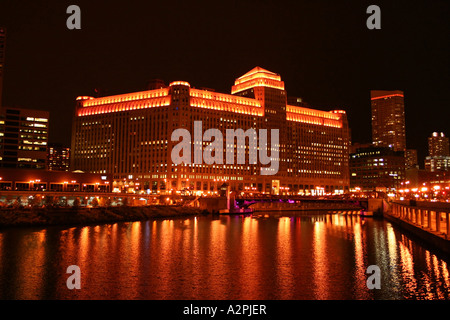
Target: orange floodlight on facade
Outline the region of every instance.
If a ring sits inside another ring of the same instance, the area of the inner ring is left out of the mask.
[[[235,84],[232,88],[231,94],[233,94],[249,89],[253,87],[266,87],[284,90],[284,83],[279,75],[275,73],[271,72],[260,67],[257,67],[240,77],[236,79]]]

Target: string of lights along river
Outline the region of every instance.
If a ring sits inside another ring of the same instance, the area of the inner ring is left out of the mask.
[[[393,225],[383,220],[348,215],[320,213],[303,214],[290,213],[288,217],[263,214],[248,216],[206,216],[73,227],[11,228],[0,231],[0,298],[5,299],[255,299],[280,300],[325,299],[450,299],[449,258],[436,252],[404,234]],[[366,268],[374,264],[380,268],[380,289],[368,289]],[[76,264],[80,269],[81,289],[69,289],[67,267]]]

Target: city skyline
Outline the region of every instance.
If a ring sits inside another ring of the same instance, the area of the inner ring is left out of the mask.
[[[146,300],[147,313],[176,318],[187,315],[258,316],[285,319],[302,308],[298,301],[425,300],[450,300],[450,158],[448,114],[449,101],[450,1],[355,1],[309,0],[147,1],[24,1],[2,0],[0,10],[0,300]]]
[[[428,3],[421,6],[392,4],[381,1],[379,5],[383,14],[381,30],[368,30],[365,25],[367,4],[358,2],[346,7],[330,2],[318,4],[294,4],[263,2],[246,2],[239,4],[191,5],[180,3],[172,7],[162,4],[141,4],[122,8],[113,3],[107,6],[81,2],[82,30],[69,30],[64,26],[68,16],[65,12],[66,4],[3,3],[0,12],[0,21],[7,31],[6,57],[3,94],[3,104],[10,107],[19,107],[50,111],[50,117],[59,121],[50,121],[49,142],[70,145],[70,126],[77,96],[95,94],[95,89],[108,95],[139,91],[153,78],[161,78],[167,83],[183,79],[197,87],[209,86],[220,92],[228,92],[230,86],[237,77],[257,65],[284,75],[288,96],[297,96],[321,110],[342,109],[347,111],[353,142],[371,142],[370,117],[370,90],[402,90],[405,94],[406,140],[408,149],[418,149],[419,165],[423,168],[423,161],[427,153],[427,138],[433,131],[446,132],[446,117],[441,117],[450,101],[445,91],[449,83],[448,75],[441,70],[448,70],[448,42],[444,41],[448,23],[445,17],[449,10],[448,4],[438,2]],[[426,23],[416,24],[418,16]],[[420,117],[416,116],[425,109],[427,113]],[[395,19],[402,15],[401,23]]]

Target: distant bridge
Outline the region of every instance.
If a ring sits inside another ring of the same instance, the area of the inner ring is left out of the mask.
[[[247,197],[236,197],[234,200],[235,206],[241,209],[247,209],[251,207],[255,210],[269,210],[271,209],[276,210],[280,209],[287,210],[289,209],[294,210],[367,210],[369,206],[367,199],[348,199],[326,198],[291,196],[277,196],[271,195],[269,196]]]

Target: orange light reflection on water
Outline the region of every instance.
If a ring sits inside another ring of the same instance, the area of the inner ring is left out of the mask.
[[[340,214],[276,217],[270,215],[204,217],[120,223],[109,225],[0,232],[0,296],[16,299],[241,299],[247,300],[261,299],[448,299],[450,284],[448,265],[446,261],[399,232],[390,223]],[[81,268],[82,290],[67,290],[65,269],[73,263]],[[378,265],[382,273],[382,290],[367,290],[365,270],[372,264]]]
[[[285,289],[282,291],[284,295],[276,298],[287,300],[285,299],[295,299],[294,294],[295,285],[294,280],[295,272],[293,269],[293,253],[292,251],[293,241],[291,233],[291,218],[287,217],[281,217],[278,222],[277,243],[277,256],[276,254],[277,262],[277,279],[279,283],[279,287]]]

